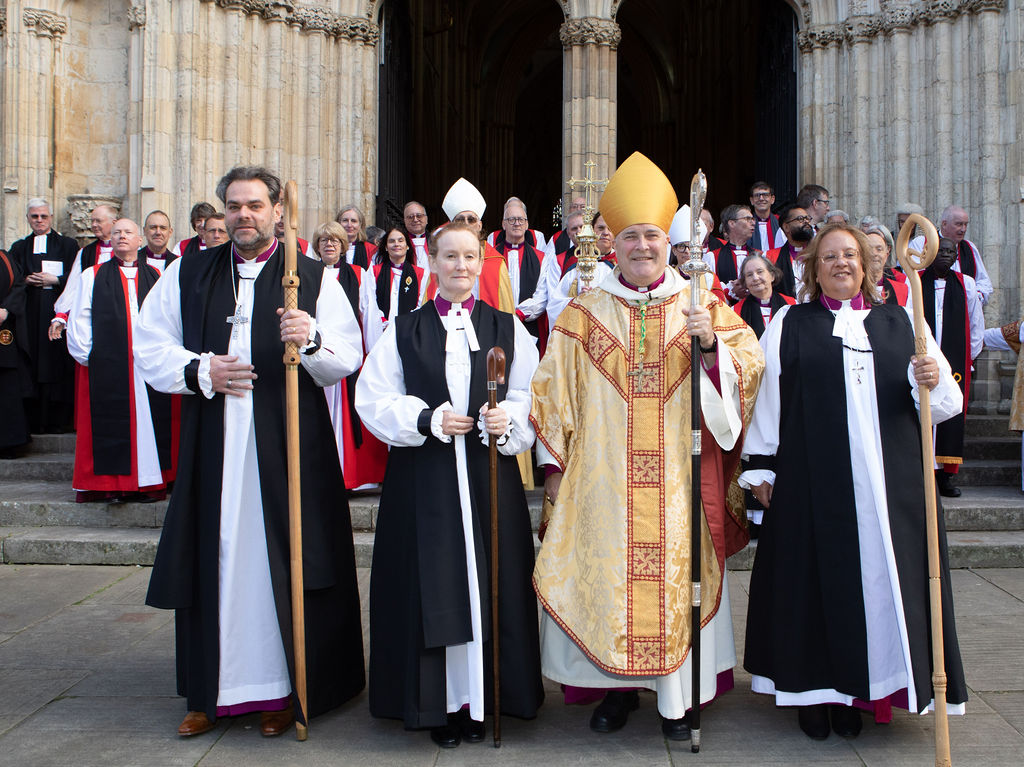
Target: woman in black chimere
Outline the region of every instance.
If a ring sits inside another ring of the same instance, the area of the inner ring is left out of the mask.
[[[744,260],[739,279],[749,294],[732,308],[754,331],[759,340],[773,317],[782,307],[796,303],[794,298],[778,292],[778,287],[782,277],[781,270],[761,255],[753,255]]]
[[[430,728],[433,742],[449,749],[464,739],[476,743],[484,739],[484,717],[492,702],[489,470],[487,438],[497,435],[499,496],[501,713],[532,719],[542,701],[537,606],[531,582],[534,559],[533,534],[515,455],[531,447],[536,435],[528,419],[531,402],[530,381],[539,361],[536,344],[517,318],[474,299],[472,291],[482,266],[478,234],[467,226],[453,222],[431,239],[428,262],[438,284],[437,296],[412,313],[396,315],[364,363],[357,386],[356,407],[365,426],[391,446],[378,515],[370,585],[370,714],[403,720],[407,729]],[[498,385],[498,407],[487,409],[486,356],[493,346],[503,347],[508,363],[505,383]]]

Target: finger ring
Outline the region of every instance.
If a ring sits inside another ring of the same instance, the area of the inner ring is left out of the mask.
[[[226,388],[230,389],[233,388],[233,383],[231,379],[226,380]]]

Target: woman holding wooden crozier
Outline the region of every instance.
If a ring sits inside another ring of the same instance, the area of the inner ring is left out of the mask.
[[[477,230],[454,221],[431,238],[428,261],[438,283],[438,295],[415,311],[395,316],[365,361],[356,390],[356,406],[365,426],[391,446],[378,515],[370,585],[370,711],[373,716],[402,719],[407,729],[429,728],[435,744],[447,748],[484,739],[483,719],[493,700],[492,677],[489,481],[489,434],[498,437],[501,712],[532,719],[543,699],[538,640],[538,615],[531,583],[534,554],[530,517],[515,455],[531,447],[536,436],[528,419],[531,403],[530,382],[539,360],[535,342],[516,316],[499,311],[471,295],[483,265]],[[508,364],[506,382],[497,386],[498,407],[488,409],[486,354],[494,346],[503,348]]]
[[[913,325],[904,307],[881,303],[867,263],[869,245],[863,233],[845,223],[824,226],[805,252],[800,304],[781,308],[760,339],[767,363],[744,448],[751,467],[740,478],[766,508],[751,578],[744,667],[752,674],[753,691],[774,695],[778,706],[799,706],[799,725],[810,738],[826,739],[831,731],[850,738],[860,733],[861,717],[855,705],[883,701],[923,713],[932,703],[928,578],[920,426],[916,409],[921,386],[930,389],[931,418],[938,423],[962,412],[962,396],[945,359],[929,334],[927,355],[916,358]],[[949,713],[963,713],[966,691],[954,622],[944,530],[939,516],[943,630]]]

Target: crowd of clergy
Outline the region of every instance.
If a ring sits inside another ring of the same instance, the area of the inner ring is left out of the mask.
[[[543,676],[561,684],[565,704],[590,705],[592,731],[616,732],[652,690],[666,739],[690,739],[687,712],[732,689],[736,657],[725,560],[757,536],[743,661],[755,691],[797,709],[799,726],[813,739],[859,734],[863,712],[886,723],[894,705],[922,714],[933,706],[918,408],[920,387],[931,391],[935,481],[942,496],[956,496],[973,363],[984,346],[1019,351],[1021,323],[985,330],[982,308],[994,289],[961,207],[952,204],[940,214],[938,257],[921,275],[928,352],[914,355],[911,292],[896,259],[893,233],[877,217],[834,210],[828,189],[811,183],[784,206],[764,181],[714,218],[705,208],[696,224],[705,271],[696,301],[683,265],[692,255],[690,214],[661,170],[638,152],[619,167],[594,208],[575,197],[554,234],[532,228],[525,204],[514,196],[503,202],[499,229],[484,229],[487,202],[470,180],[458,179],[441,202],[447,221],[429,222],[422,202],[407,202],[402,220],[371,228],[354,204],[298,241],[299,307],[285,311],[281,297],[284,231],[280,180],[264,168],[236,167],[216,187],[221,210],[204,201],[191,208],[192,236],[175,242],[169,216],[158,209],[136,223],[102,204],[90,213],[94,240],[83,246],[56,232],[47,200],[27,201],[30,234],[0,254],[0,387],[8,414],[0,426],[0,450],[7,459],[23,455],[32,434],[76,432],[73,487],[80,502],[170,501],[146,603],[176,611],[177,684],[188,711],[177,732],[186,738],[208,732],[219,717],[261,712],[261,733],[271,737],[353,698],[367,686],[348,497],[355,492],[380,492],[370,584],[369,709],[425,731],[441,748],[483,740],[494,695],[494,640],[500,638],[501,713],[531,720],[544,700]],[[296,702],[290,583],[282,353],[287,341],[300,349],[303,539],[308,703]],[[690,561],[691,381],[700,379],[703,561]],[[942,532],[943,608],[949,711],[962,714],[966,700]],[[691,690],[690,581],[694,566],[702,573],[701,689]],[[578,235],[592,225],[599,257],[592,281],[579,277]],[[488,446],[498,445],[498,551],[492,551]],[[498,346],[507,360],[494,408],[488,402],[487,351]],[[525,491],[545,488],[538,555]],[[919,207],[907,203],[895,210],[896,231]],[[492,554],[500,558],[498,584],[491,584]],[[1016,397],[1011,428],[1024,428]]]

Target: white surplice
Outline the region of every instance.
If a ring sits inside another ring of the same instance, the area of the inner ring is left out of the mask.
[[[392,272],[389,309],[389,317],[385,318],[377,303],[377,283],[372,269],[366,270],[360,285],[360,305],[363,318],[363,331],[365,346],[367,353],[374,347],[398,312],[399,295],[402,288],[401,266],[396,267],[389,262],[383,268],[391,268]],[[428,268],[419,281],[419,290],[417,298],[417,307],[423,302],[430,276]]]
[[[363,424],[378,438],[392,446],[417,448],[428,439],[417,428],[418,416],[428,405],[424,400],[406,393],[405,374],[392,323],[369,355],[360,374],[356,389],[356,407]],[[457,475],[465,546],[473,638],[470,642],[446,647],[447,712],[456,712],[468,703],[472,719],[482,722],[484,714],[484,680],[480,601],[465,439],[481,439],[479,418],[477,428],[466,435],[454,435]],[[530,448],[536,436],[529,419],[531,401],[530,382],[539,360],[536,344],[518,319],[514,318],[514,357],[508,373],[506,398],[497,405],[508,414],[510,421],[507,441],[497,447],[503,455],[514,456]],[[451,410],[460,415],[479,416],[468,412],[472,345],[479,347],[474,334],[467,333],[462,327],[470,322],[467,314],[441,316],[448,335],[445,356],[445,375],[451,401],[436,407],[432,421],[432,438],[451,443],[452,437],[439,432],[443,410]]]
[[[916,700],[907,630],[889,520],[877,399],[874,384],[874,357],[864,324],[870,310],[853,310],[847,300],[836,314],[833,335],[844,339],[845,396],[860,551],[861,576],[864,601],[870,698],[877,701],[906,688],[911,702]],[[781,403],[779,380],[781,372],[780,343],[789,307],[782,307],[759,341],[765,353],[766,365],[742,455],[776,455],[779,446]],[[939,363],[939,383],[930,393],[932,422],[939,423],[961,413],[963,405],[962,394],[944,357],[929,333],[927,353]],[[853,697],[832,689],[801,691],[777,690],[772,679],[756,675],[752,676],[752,691],[774,695],[777,705],[785,706],[833,703],[852,705]],[[740,483],[748,488],[764,481],[775,484],[775,472],[767,470],[755,470],[742,473]],[[920,402],[912,366],[907,365],[914,401]],[[949,713],[964,713],[962,705],[948,707]]]
[[[148,395],[144,379],[138,367],[133,365],[133,385],[136,421],[136,459],[137,479],[139,488],[161,485],[163,481]],[[93,346],[92,323],[92,305],[95,270],[90,268],[80,273],[76,284],[77,290],[70,307],[67,331],[67,345],[69,353],[81,365],[88,367],[89,356]],[[127,280],[132,336],[138,323],[139,311],[137,292],[137,267],[120,266],[121,271]],[[126,358],[125,366],[130,362]]]
[[[272,589],[257,458],[252,392],[247,390],[242,396],[224,396],[224,455],[222,475],[219,563],[219,637],[220,657],[217,706],[224,706],[283,698],[292,692]],[[172,263],[147,297],[136,333],[135,362],[153,388],[170,393],[193,394],[184,381],[184,369],[193,359],[200,359],[199,382],[203,397],[214,397],[209,371],[211,353],[198,354],[183,347],[179,275],[182,259]],[[319,387],[334,384],[358,368],[362,357],[360,332],[351,308],[337,280],[323,276],[309,338],[320,332],[322,346],[314,354],[300,354],[301,365]],[[237,264],[237,300],[243,317],[252,318],[255,282],[266,261]],[[241,364],[251,364],[251,321],[234,326],[227,353],[238,357]]]

